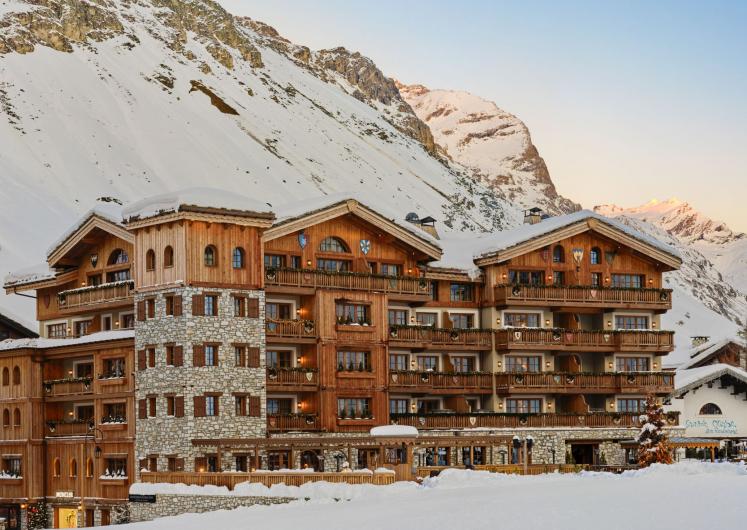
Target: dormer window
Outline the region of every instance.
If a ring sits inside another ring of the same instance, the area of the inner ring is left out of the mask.
[[[217,265],[217,249],[212,245],[210,245],[205,248],[204,255],[204,265],[209,267],[213,267]]]
[[[327,237],[320,243],[319,250],[321,252],[345,253],[349,253],[348,249],[344,242],[340,238],[334,237]]]
[[[110,255],[108,261],[108,265],[116,265],[129,263],[129,257],[126,251],[122,249],[115,249]]]

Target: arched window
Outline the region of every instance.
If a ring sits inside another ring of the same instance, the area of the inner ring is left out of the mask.
[[[18,427],[21,426],[21,412],[19,408],[15,408],[13,418],[13,424]]]
[[[593,247],[590,252],[590,262],[592,265],[596,265],[601,264],[601,252],[600,248],[597,247]]]
[[[129,263],[129,259],[128,255],[126,251],[122,249],[115,249],[110,255],[108,261],[108,265],[124,264]]]
[[[699,414],[702,415],[721,415],[722,412],[719,406],[713,403],[707,403],[701,407]]]
[[[146,253],[146,270],[150,271],[155,270],[156,264],[156,259],[155,252],[153,249],[149,249]]]
[[[210,245],[205,248],[204,253],[204,265],[207,266],[212,267],[217,265],[217,249],[212,245]]]
[[[564,250],[562,246],[560,245],[556,245],[553,249],[553,262],[556,263],[563,263],[565,262],[564,255]]]
[[[93,477],[94,473],[94,463],[92,458],[88,457],[86,464],[86,477],[91,478]]]
[[[10,422],[10,410],[6,408],[6,409],[3,410],[3,426],[6,427],[10,427],[11,423]]]
[[[173,248],[170,246],[166,246],[164,250],[163,267],[172,267],[174,264],[174,257]]]
[[[56,477],[60,477],[61,473],[61,463],[59,458],[55,458],[53,462],[53,476]]]
[[[19,367],[15,366],[13,369],[13,385],[19,385],[21,382],[21,372]]]
[[[245,258],[245,254],[243,248],[239,247],[235,247],[233,251],[232,258],[232,265],[234,269],[239,269],[244,268]]]
[[[70,461],[69,472],[69,476],[72,477],[77,477],[77,460],[73,457]]]
[[[4,366],[2,373],[2,385],[7,387],[10,383],[10,372],[8,368]]]
[[[345,244],[340,238],[334,237],[327,237],[320,243],[319,250],[322,252],[328,252],[345,253],[350,252]]]

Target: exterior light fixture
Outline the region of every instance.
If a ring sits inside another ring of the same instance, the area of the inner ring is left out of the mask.
[[[550,325],[550,320],[548,319],[545,320],[545,325],[548,326]]]
[[[502,367],[502,362],[503,361],[499,360],[497,361],[497,365],[499,368]]]
[[[656,369],[658,368],[658,363],[654,362],[653,364],[653,368]]]
[[[608,364],[608,367],[610,370],[613,369],[614,365],[612,361],[611,360]]]
[[[101,457],[102,452],[101,447],[97,446],[96,446],[94,450],[94,455],[97,459]]]
[[[612,322],[611,321],[607,321],[607,326],[610,327],[612,326]]]
[[[652,328],[655,329],[656,329],[657,325],[655,322],[652,322]]]
[[[499,317],[497,318],[496,319],[496,325],[499,326],[501,325],[501,318]]]
[[[414,324],[416,320],[414,315],[412,316],[410,316],[410,324]]]
[[[309,268],[310,268],[312,264],[312,261],[311,260],[307,260],[306,264],[308,269]]]
[[[549,369],[551,365],[550,361],[546,361],[545,365],[547,366],[545,367]]]

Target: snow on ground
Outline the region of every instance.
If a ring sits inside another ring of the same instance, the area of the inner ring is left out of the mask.
[[[280,530],[304,528],[329,530],[354,528],[358,530],[403,529],[565,529],[582,530],[603,528],[607,530],[641,528],[668,529],[743,528],[747,510],[743,497],[747,481],[747,469],[743,465],[685,462],[669,466],[659,466],[617,475],[604,473],[560,474],[526,477],[457,470],[449,470],[419,486],[414,483],[397,483],[391,486],[349,485],[318,483],[295,488],[277,486],[272,489],[272,494],[298,497],[299,501],[287,505],[261,506],[201,514],[189,514],[119,527],[123,530],[190,530],[217,528],[223,530],[266,529]],[[251,490],[260,493],[269,491],[260,485],[252,485]]]

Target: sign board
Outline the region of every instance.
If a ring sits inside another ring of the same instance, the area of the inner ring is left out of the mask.
[[[156,495],[140,494],[129,494],[128,498],[129,502],[138,503],[156,503]]]
[[[73,498],[74,496],[74,492],[72,491],[56,491],[55,496],[58,498]]]
[[[738,435],[738,429],[737,422],[728,418],[697,418],[686,420],[684,425],[690,436],[694,435],[705,436],[734,436]]]

